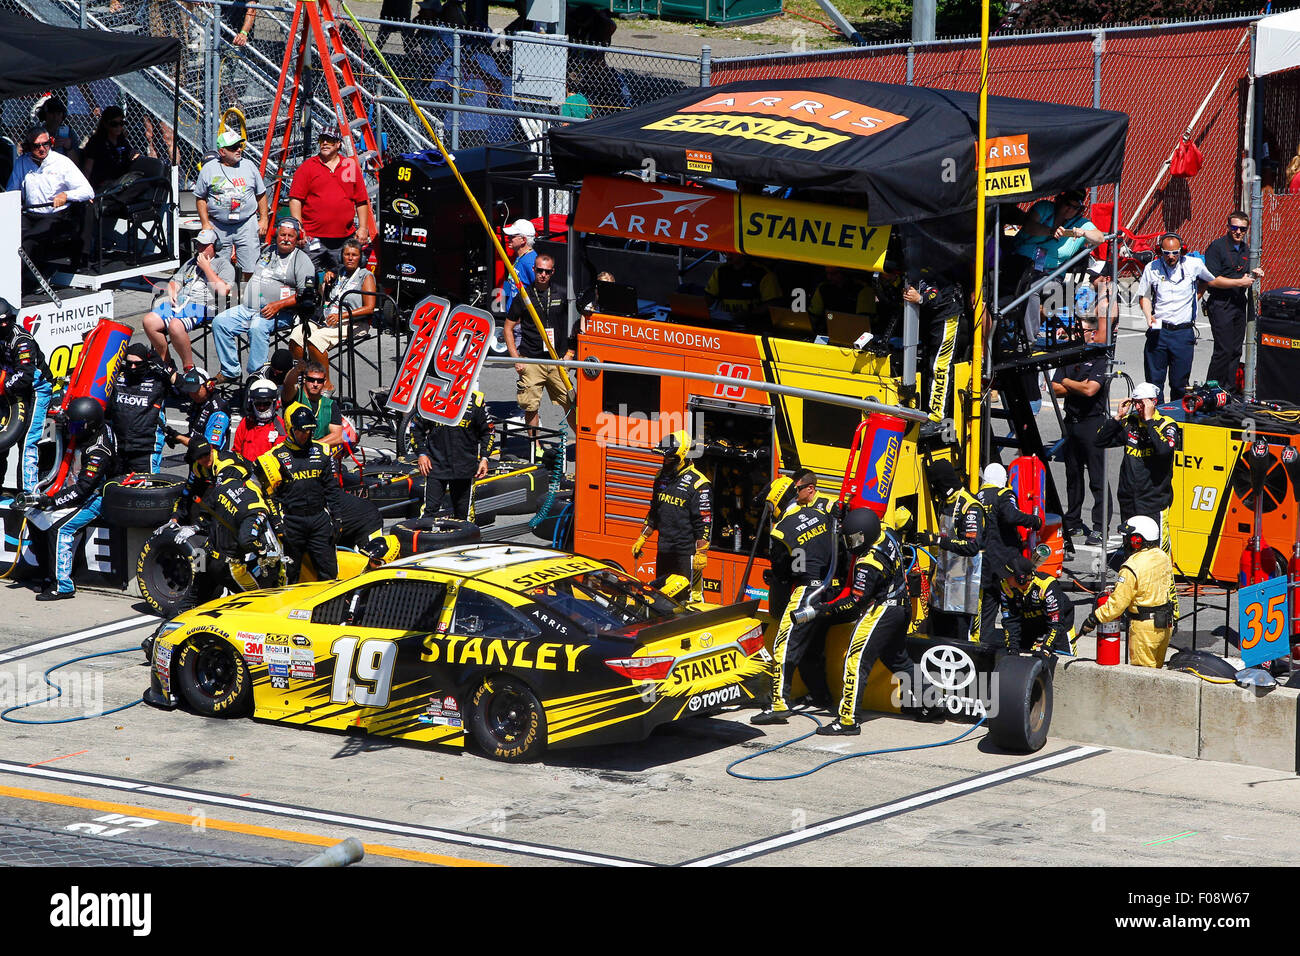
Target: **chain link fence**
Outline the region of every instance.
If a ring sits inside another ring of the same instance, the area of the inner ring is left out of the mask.
[[[1192,133],[1204,157],[1204,168],[1192,179],[1165,177],[1133,227],[1135,232],[1180,231],[1192,247],[1201,248],[1222,234],[1227,215],[1240,204],[1242,138],[1250,44],[1243,41],[1253,18],[992,38],[990,56],[990,90],[991,94],[1118,110],[1131,115],[1121,194],[1122,217],[1126,223],[1224,68],[1228,71]],[[825,75],[975,92],[979,77],[979,41],[957,40],[920,44],[895,44],[827,52],[716,59],[712,63],[713,85],[745,79],[779,79]],[[1299,123],[1293,110],[1288,125],[1293,128]]]

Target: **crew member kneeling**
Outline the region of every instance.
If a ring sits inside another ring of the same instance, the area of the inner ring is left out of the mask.
[[[1022,555],[1015,555],[1004,565],[1001,586],[1002,619],[1007,648],[1012,651],[1025,650],[1072,653],[1074,607],[1058,579],[1045,573],[1035,573],[1033,563]]]
[[[1080,635],[1089,633],[1100,623],[1111,623],[1127,612],[1129,619],[1129,660],[1132,665],[1158,668],[1163,666],[1177,613],[1169,597],[1173,589],[1173,567],[1171,559],[1160,548],[1160,530],[1154,519],[1147,516],[1137,516],[1130,519],[1121,530],[1131,554],[1120,568],[1117,584],[1105,603],[1089,614],[1080,629]]]
[[[289,572],[291,584],[298,581],[304,556],[310,556],[319,581],[336,578],[338,573],[335,539],[342,516],[342,492],[334,471],[332,456],[326,443],[311,440],[317,425],[315,415],[304,405],[296,403],[288,409],[289,437],[258,460],[264,478],[267,492],[279,501],[283,514],[285,552],[292,564]]]

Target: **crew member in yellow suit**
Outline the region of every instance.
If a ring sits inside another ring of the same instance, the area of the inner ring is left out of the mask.
[[[1080,630],[1080,635],[1088,633],[1100,623],[1111,623],[1127,613],[1129,620],[1129,658],[1132,665],[1157,668],[1163,667],[1175,620],[1175,608],[1169,597],[1173,590],[1173,563],[1160,546],[1160,527],[1152,517],[1135,515],[1120,528],[1131,553],[1120,569],[1116,586],[1106,602],[1088,615]]]

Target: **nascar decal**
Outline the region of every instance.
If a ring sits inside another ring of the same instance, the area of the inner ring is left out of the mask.
[[[468,664],[511,666],[523,669],[576,672],[578,658],[587,647],[555,642],[536,642],[525,640],[472,638],[450,636],[443,638],[431,638],[425,641],[423,658],[431,663]]]
[[[707,97],[696,104],[678,108],[684,113],[750,113],[795,120],[812,121],[823,127],[858,136],[870,136],[907,121],[908,117],[873,108],[865,104],[829,95],[798,90],[780,90]],[[838,137],[838,141],[844,141],[848,137]]]

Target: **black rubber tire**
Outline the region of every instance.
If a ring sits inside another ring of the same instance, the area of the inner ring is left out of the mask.
[[[1180,650],[1164,665],[1167,669],[1191,673],[1194,672],[1209,678],[1219,678],[1235,680],[1237,670],[1225,659],[1207,651],[1195,650]]]
[[[0,451],[7,450],[16,443],[31,419],[34,409],[33,402],[11,392],[6,392],[0,399]]]
[[[191,709],[204,716],[230,718],[243,717],[252,711],[253,681],[247,665],[240,653],[227,641],[210,634],[201,634],[187,640],[173,658],[171,666],[172,680],[179,695]]]
[[[1045,745],[1049,733],[1053,707],[1053,682],[1051,670],[1042,657],[1008,654],[997,663],[995,672],[998,689],[997,714],[989,720],[990,740],[1002,749],[1017,753],[1034,753]]]
[[[373,502],[377,507],[384,508],[390,505],[423,501],[423,479],[418,473],[418,468],[399,462],[393,462],[378,467],[363,469],[360,489],[350,489],[350,492]]]
[[[104,522],[124,527],[144,527],[155,528],[168,522],[184,484],[183,480],[175,476],[162,474],[136,475],[144,484],[123,485],[120,478],[108,481],[104,487],[101,514],[101,518]]]
[[[178,541],[178,537],[185,529],[174,529],[165,526],[147,540],[138,557],[136,567],[136,581],[142,597],[152,609],[169,618],[218,597],[222,589],[221,578],[212,572],[194,573],[189,557],[193,550],[205,547],[206,539],[201,533]]]
[[[478,526],[472,522],[449,518],[434,517],[408,519],[394,525],[391,532],[398,540],[401,557],[408,557],[414,554],[428,552],[452,546],[478,543],[481,539],[481,532]]]
[[[470,730],[472,738],[485,755],[497,760],[515,763],[530,761],[540,756],[546,745],[546,717],[540,701],[528,686],[514,678],[497,675],[484,680],[475,691],[471,700]]]
[[[474,491],[476,513],[480,512],[498,515],[518,515],[531,514],[536,511],[535,500],[537,487],[546,488],[546,473],[540,470],[535,470],[501,478],[485,483],[476,484]],[[501,507],[493,507],[486,504],[497,498],[519,492],[523,492],[516,501]],[[498,470],[510,471],[509,466]]]

